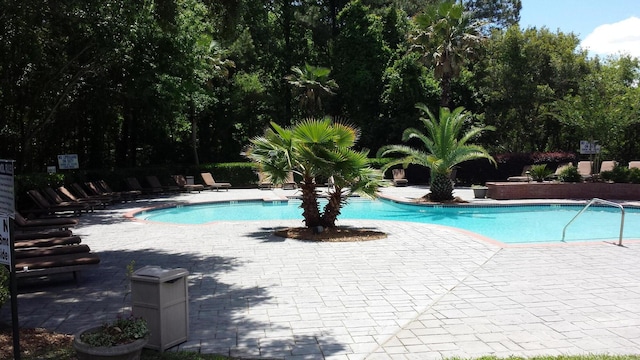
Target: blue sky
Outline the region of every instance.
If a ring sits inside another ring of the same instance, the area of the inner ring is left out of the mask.
[[[622,51],[640,57],[640,0],[522,0],[520,27],[525,28],[534,26],[538,28],[545,26],[552,31],[573,32],[583,41],[583,45],[589,48],[591,52],[605,55]]]

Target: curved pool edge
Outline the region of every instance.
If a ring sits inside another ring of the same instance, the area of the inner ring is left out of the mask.
[[[516,200],[507,202],[494,200],[490,202],[480,201],[471,201],[463,203],[444,204],[438,203],[419,203],[407,198],[396,197],[383,194],[379,194],[378,199],[409,205],[431,207],[496,207],[562,205],[583,205],[587,200],[546,199],[517,201]],[[136,215],[151,211],[159,210],[167,208],[222,203],[261,202],[273,202],[288,201],[292,199],[300,199],[294,195],[293,197],[263,197],[232,200],[227,199],[221,200],[172,203],[138,209],[128,212],[123,215],[126,219],[142,223],[167,225],[172,226],[208,226],[219,223],[231,222],[229,220],[217,220],[200,224],[185,224],[161,222],[137,218]],[[617,241],[606,239],[583,240],[577,241],[544,242],[524,243],[506,243],[466,229],[447,225],[426,223],[421,225],[450,229],[485,243],[502,248],[533,247],[551,247],[597,245],[605,244],[618,246]],[[629,243],[640,243],[640,239],[624,239],[622,247]],[[370,221],[370,219],[347,219],[342,221],[359,221],[363,222]],[[624,206],[640,209],[640,204],[625,204]],[[402,223],[404,221],[392,220],[378,220],[378,221]],[[258,221],[279,221],[277,220],[240,220],[249,222]]]
[[[214,221],[201,224],[189,224],[171,223],[147,220],[138,218],[135,216],[146,212],[159,210],[177,207],[190,206],[224,203],[259,202],[257,201],[268,202],[277,202],[288,201],[291,199],[287,197],[258,197],[256,198],[250,198],[234,200],[225,199],[221,200],[198,201],[192,202],[177,202],[141,208],[130,211],[122,215],[126,219],[132,221],[143,223],[160,224],[174,226],[205,226],[220,222],[221,221]]]

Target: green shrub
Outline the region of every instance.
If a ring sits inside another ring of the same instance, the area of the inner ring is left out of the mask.
[[[577,167],[576,167],[572,165],[566,167],[562,169],[558,176],[558,179],[562,182],[576,183],[582,181],[582,178],[578,171]]]
[[[533,180],[536,181],[542,181],[548,177],[553,173],[553,171],[547,168],[545,164],[540,164],[536,165],[532,165],[530,170],[530,174]]]
[[[0,266],[0,309],[4,303],[10,298],[9,283],[9,273],[8,269],[4,266]]]
[[[631,168],[633,169],[629,169],[628,180],[631,183],[636,184],[640,184],[640,169],[636,168]]]
[[[611,171],[604,171],[600,173],[601,178],[606,181],[610,181],[616,183],[629,183],[629,169],[626,167],[616,165]]]

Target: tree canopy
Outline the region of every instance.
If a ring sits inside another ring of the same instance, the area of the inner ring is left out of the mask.
[[[329,86],[333,96],[322,97],[322,112],[317,106],[315,116],[328,115],[345,118],[362,132],[356,148],[375,151],[383,145],[400,141],[403,130],[420,124],[416,102],[434,108],[445,102],[464,107],[477,115],[476,120],[497,129],[478,140],[489,152],[578,151],[579,141],[591,136],[585,125],[600,121],[608,136],[598,136],[608,156],[622,162],[640,158],[638,110],[638,59],[619,56],[605,59],[589,56],[579,48],[576,35],[542,29],[518,27],[520,0],[413,1],[347,0],[248,1],[158,0],[137,1],[109,0],[94,2],[71,0],[56,4],[30,0],[4,2],[0,25],[0,151],[2,157],[15,159],[19,172],[44,171],[47,165],[56,165],[56,154],[77,154],[82,169],[241,161],[243,148],[273,122],[285,128],[310,114],[287,78],[294,69],[326,69],[337,86]],[[428,15],[444,6],[450,9],[438,20],[464,31],[449,40],[455,57],[438,47],[446,42],[415,42],[417,35],[437,30],[439,23]],[[487,39],[466,48],[467,39]],[[418,43],[424,48],[419,54],[409,51]],[[420,55],[428,54],[433,61],[423,61]]]

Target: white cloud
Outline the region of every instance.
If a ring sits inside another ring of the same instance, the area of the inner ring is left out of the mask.
[[[604,24],[599,26],[582,41],[581,47],[588,50],[592,54],[597,54],[602,56],[611,55],[616,55],[622,53],[631,55],[640,58],[640,18],[633,16],[629,18],[613,24]]]

